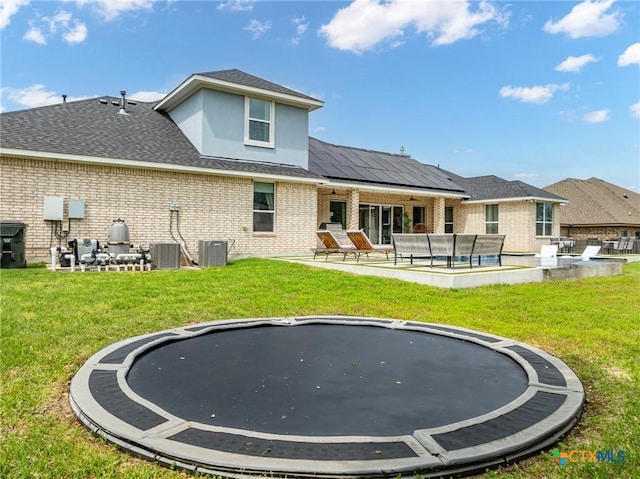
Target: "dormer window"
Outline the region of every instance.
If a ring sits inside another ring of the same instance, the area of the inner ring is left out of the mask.
[[[274,114],[275,106],[274,102],[267,101],[253,98],[245,97],[245,145],[274,148]]]

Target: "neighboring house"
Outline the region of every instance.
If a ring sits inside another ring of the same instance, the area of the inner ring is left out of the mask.
[[[106,243],[111,222],[120,217],[127,222],[132,243],[172,242],[178,233],[195,255],[199,239],[233,239],[232,255],[270,255],[307,252],[317,243],[315,231],[322,222],[339,222],[348,228],[364,228],[375,243],[390,243],[390,233],[418,227],[432,232],[497,232],[507,234],[505,250],[533,252],[560,233],[557,212],[563,198],[518,182],[510,182],[495,177],[463,178],[406,156],[332,145],[308,136],[308,114],[323,105],[321,101],[237,70],[193,74],[158,103],[135,102],[122,97],[104,97],[0,114],[0,219],[27,223],[27,255],[30,260],[47,257],[49,249],[76,238],[95,238]]]
[[[584,180],[569,178],[545,187],[544,190],[567,198],[569,202],[566,206],[560,209],[560,234],[571,238],[584,239],[592,238],[603,239],[625,236],[640,238],[640,194],[628,190],[594,177]]]

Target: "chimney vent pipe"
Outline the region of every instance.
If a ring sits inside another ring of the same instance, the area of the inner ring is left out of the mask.
[[[121,94],[119,114],[125,115],[129,114],[126,111],[126,92],[127,91],[124,90],[120,91],[120,95]]]

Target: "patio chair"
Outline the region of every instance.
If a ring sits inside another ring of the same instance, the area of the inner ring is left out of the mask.
[[[629,254],[633,253],[635,238],[633,237],[628,237],[624,248],[622,251],[623,254]]]
[[[558,244],[553,244],[551,245],[543,245],[542,244],[540,253],[535,255],[535,257],[542,258],[553,258],[557,257],[558,248]]]
[[[499,266],[502,266],[501,259],[501,255],[505,239],[505,235],[493,234],[481,234],[476,237],[473,249],[473,256],[477,256],[478,260],[478,265],[480,265],[482,257],[493,256],[497,257]]]
[[[453,254],[451,258],[451,267],[455,269],[455,259],[461,257],[468,258],[469,262],[469,267],[472,268],[472,259],[473,255],[474,247],[477,237],[477,235],[473,234],[454,234],[454,250]]]
[[[319,230],[315,232],[323,245],[313,249],[315,259],[317,254],[325,254],[325,260],[328,259],[329,254],[336,253],[343,254],[343,262],[346,258],[347,254],[355,254],[355,246],[352,244],[344,244],[344,240],[338,239],[339,232],[330,230]]]
[[[427,234],[431,255],[431,262],[430,267],[433,267],[433,257],[445,257],[447,262],[447,266],[451,268],[453,254],[454,254],[454,234]]]
[[[539,259],[540,266],[549,268],[556,267],[558,263],[557,255],[558,251],[558,244],[554,244],[550,245],[542,245],[541,248],[540,253],[534,256]]]
[[[581,255],[580,259],[583,261],[589,261],[590,259],[598,254],[602,246],[590,245],[585,248],[585,249]]]
[[[418,223],[412,227],[412,232],[417,234],[420,233],[427,233],[427,227],[425,223]]]
[[[406,233],[400,234],[394,233],[392,236],[392,240],[394,248],[394,265],[396,265],[398,257],[404,259],[405,256],[408,256],[410,260],[410,264],[413,264],[414,258],[430,258],[430,253],[428,239],[426,234],[418,233]]]
[[[361,254],[365,254],[368,258],[368,253],[377,252],[385,254],[387,259],[389,259],[389,253],[394,251],[393,245],[383,245],[373,244],[367,236],[362,230],[352,230],[345,232],[355,247],[355,252],[357,263]]]

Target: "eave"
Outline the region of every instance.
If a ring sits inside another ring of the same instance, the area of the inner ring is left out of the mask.
[[[566,205],[569,201],[563,199],[563,200],[541,197],[525,196],[527,197],[494,198],[489,198],[473,200],[465,200],[463,204],[490,204],[503,203],[520,202],[518,201],[527,202],[536,202],[557,203],[562,206]]]
[[[326,180],[319,178],[309,178],[234,170],[221,169],[166,163],[159,163],[141,160],[133,160],[58,153],[10,148],[0,148],[0,156],[26,159],[49,160],[55,160],[73,163],[91,164],[107,166],[116,166],[129,168],[176,172],[202,174],[214,176],[236,177],[276,181],[284,181],[292,183],[321,184]]]
[[[362,192],[380,193],[427,197],[442,197],[456,199],[463,199],[469,197],[465,193],[443,190],[433,190],[421,189],[413,187],[408,187],[388,185],[372,184],[357,182],[339,181],[328,179],[323,182],[323,186],[330,188],[341,188],[358,190]]]
[[[161,100],[154,107],[155,110],[169,112],[178,105],[201,88],[209,89],[272,101],[312,111],[322,107],[324,104],[322,101],[310,99],[264,89],[242,85],[205,76],[194,74],[184,81]]]

